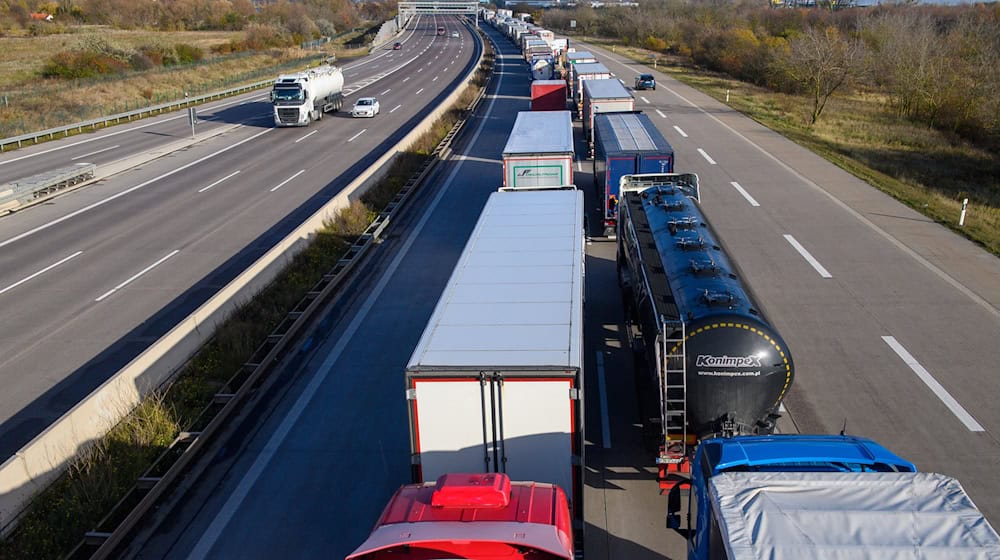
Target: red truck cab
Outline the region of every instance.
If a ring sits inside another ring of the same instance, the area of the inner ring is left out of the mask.
[[[574,549],[570,510],[565,493],[556,485],[531,482],[511,482],[507,474],[497,473],[462,474],[444,474],[434,483],[403,485],[390,500],[368,538],[347,560],[427,560],[437,558],[462,558],[520,560],[572,560]]]

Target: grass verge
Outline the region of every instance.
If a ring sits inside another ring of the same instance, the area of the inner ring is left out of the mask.
[[[166,449],[180,431],[196,424],[216,393],[241,367],[287,314],[339,260],[349,246],[424,162],[444,136],[466,114],[466,109],[485,87],[493,60],[489,50],[480,68],[455,104],[408,150],[398,156],[381,182],[327,223],[304,251],[297,255],[273,283],[231,315],[217,330],[214,337],[190,361],[164,391],[149,398],[73,464],[60,479],[36,498],[13,533],[0,544],[0,559],[55,559],[67,555],[87,531],[91,530],[132,487],[135,482]]]
[[[777,93],[715,73],[686,65],[677,60],[644,49],[624,47],[606,39],[580,38],[610,49],[643,64],[650,63],[650,53],[657,56],[657,70],[707,94],[814,152],[926,216],[977,243],[995,255],[1000,256],[1000,156],[988,149],[895,116],[884,99],[864,93],[833,96],[816,126],[808,126],[809,102],[803,97]],[[964,228],[957,225],[964,197],[970,200]]]

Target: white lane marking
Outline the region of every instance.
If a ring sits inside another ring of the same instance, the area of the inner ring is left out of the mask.
[[[420,72],[422,72],[423,68],[418,68],[417,70],[418,74]]]
[[[421,88],[415,92],[415,95],[419,95],[423,90],[424,92],[424,88]]]
[[[25,283],[57,267],[73,258],[82,254],[82,250],[77,252],[56,262],[25,278],[12,284],[7,287],[0,290],[0,295],[15,288],[20,285]]]
[[[740,185],[736,182],[731,182],[731,184],[751,205],[757,207],[761,205]]]
[[[688,136],[680,127],[675,125],[673,127],[682,137],[687,138]]]
[[[704,149],[699,148],[696,150],[707,160],[709,164],[714,165],[718,164],[703,150]]]
[[[604,361],[602,351],[596,351],[597,361],[597,372],[600,410],[602,425],[602,442],[605,449],[611,448],[610,424],[608,410],[607,400]]]
[[[387,89],[380,93],[379,95],[385,95],[391,91],[391,87],[390,89]]]
[[[358,137],[366,132],[367,129],[362,129],[362,130],[350,138],[349,138],[347,142],[351,142]]]
[[[169,259],[179,253],[179,250],[175,250],[168,254],[126,280],[94,300],[98,303],[116,292]]]
[[[393,108],[393,109],[389,111],[390,114],[400,108],[401,108],[401,105],[397,105],[397,106]]]
[[[649,104],[649,103],[648,99],[643,96],[640,96],[640,98],[644,103]]]
[[[957,402],[953,397],[893,336],[882,336],[881,338],[928,387],[970,431],[981,432],[986,430],[971,415],[968,411]]]
[[[288,178],[269,190],[269,192],[274,192],[282,187],[306,171],[304,169],[297,172]]]
[[[198,193],[202,193],[225,181],[230,178],[240,173],[240,171],[238,170],[230,174],[197,191]]]
[[[1000,317],[1000,309],[940,268],[877,225],[865,216],[807,177],[717,117],[668,86],[663,86],[666,90],[703,114],[758,151],[786,171],[827,198],[832,202],[903,252],[995,317]],[[612,58],[614,62],[639,74],[639,71]]]
[[[436,81],[438,80],[438,76],[435,76],[432,80],[432,82]]]
[[[667,118],[667,117],[661,110],[657,109],[654,111],[661,116],[663,118]]]
[[[120,147],[120,145],[115,145],[110,147],[98,150],[85,154],[71,158],[70,157],[70,161],[73,161],[101,153],[110,150],[115,149]]]
[[[412,77],[407,77],[403,79],[402,82],[404,82],[404,83],[410,79]]]
[[[318,132],[318,130],[314,130],[296,140],[295,141],[294,143],[298,143],[307,138]]]
[[[0,242],[0,248],[39,232],[86,212],[140,189],[162,179],[173,175],[252,140],[275,129],[268,128],[252,136],[221,149],[211,154],[204,156],[193,162],[189,163],[146,181],[107,198],[99,201],[42,225],[36,227],[4,241]]]
[[[305,389],[279,425],[250,468],[205,531],[188,557],[193,560],[207,558],[213,547],[264,471],[320,387],[324,384],[334,365],[356,333],[414,243],[453,183],[462,166],[459,162],[446,178],[444,185],[434,198],[428,208],[389,265],[358,312]],[[469,145],[475,145],[488,119],[481,119]],[[492,97],[485,114],[492,114],[496,97]],[[502,72],[496,88],[502,86]]]
[[[784,237],[808,263],[824,278],[832,278],[832,276],[802,245],[791,235],[785,234]]]

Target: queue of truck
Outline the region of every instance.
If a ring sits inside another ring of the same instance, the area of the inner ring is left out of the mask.
[[[583,299],[585,274],[584,196],[574,185],[573,113],[578,110],[594,154],[595,179],[607,236],[615,241],[628,347],[636,353],[635,380],[644,430],[649,434],[661,492],[666,495],[666,524],[685,536],[689,560],[749,560],[818,558],[1000,558],[1000,538],[955,478],[924,472],[874,441],[848,435],[773,434],[781,405],[794,381],[794,361],[779,332],[768,322],[700,208],[699,176],[674,172],[674,151],[652,122],[622,95],[621,83],[597,70],[585,55],[572,61],[565,52],[569,86],[540,80],[532,85],[531,111],[518,113],[502,155],[503,183],[490,196],[404,372],[405,405],[409,409],[412,481],[397,491],[351,560],[449,558],[576,559],[583,554],[584,379]],[[485,13],[500,29],[528,29],[499,10]],[[519,45],[520,34],[507,33]]]

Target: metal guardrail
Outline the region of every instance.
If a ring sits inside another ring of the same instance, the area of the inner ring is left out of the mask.
[[[71,131],[82,132],[84,128],[95,128],[99,125],[106,126],[110,123],[118,124],[123,120],[127,120],[153,114],[184,107],[190,105],[249,91],[273,84],[273,78],[245,85],[180,100],[98,118],[27,134],[0,139],[0,152],[15,144],[18,149],[26,142],[37,143],[38,139],[47,138],[51,139],[60,134],[68,136]]]
[[[80,163],[55,169],[39,174],[0,185],[0,213],[14,211],[25,203],[51,194],[65,188],[94,178],[96,174],[96,164]]]
[[[338,261],[285,317],[248,360],[219,390],[194,424],[199,431],[182,432],[138,480],[133,488],[81,543],[69,554],[69,560],[111,558],[159,498],[185,474],[200,450],[252,393],[258,390],[272,369],[286,354],[300,332],[307,328],[315,314],[329,304],[336,291],[373,246],[378,243],[384,231],[396,216],[407,208],[405,204],[436,166],[450,151],[451,143],[467,122],[468,118],[483,99],[488,88],[488,83],[466,109],[466,115],[453,126],[417,172],[413,175]],[[471,76],[479,71],[485,56],[485,51]]]

